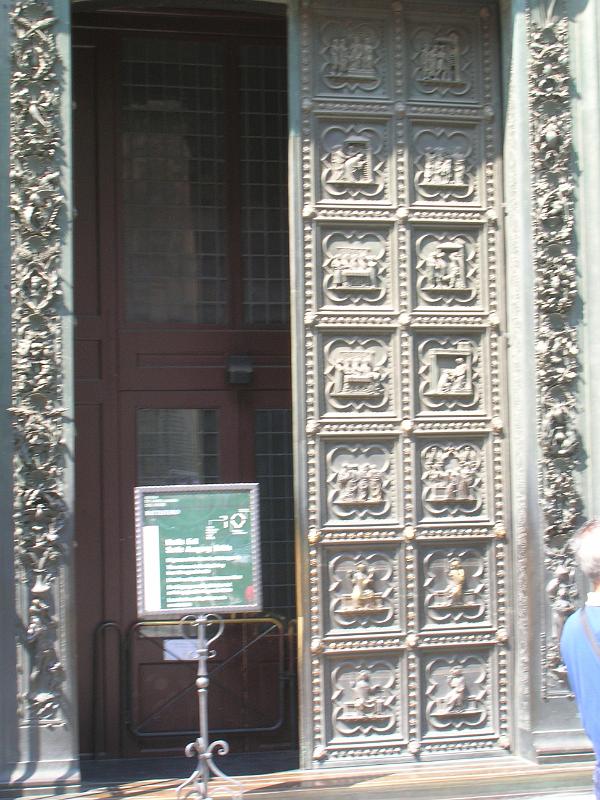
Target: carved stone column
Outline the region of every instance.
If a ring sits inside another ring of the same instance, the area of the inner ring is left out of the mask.
[[[11,415],[13,428],[13,502],[16,597],[17,676],[16,687],[18,730],[13,782],[65,782],[77,779],[77,744],[72,655],[73,647],[70,569],[72,540],[73,437],[72,368],[72,279],[70,245],[70,71],[69,3],[40,0],[16,0],[10,9],[11,73],[10,85],[11,209],[12,379]]]

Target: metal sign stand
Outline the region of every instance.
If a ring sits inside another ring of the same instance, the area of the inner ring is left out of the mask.
[[[209,744],[208,715],[207,699],[209,682],[207,661],[215,656],[215,650],[210,649],[210,645],[220,637],[224,629],[224,621],[219,615],[211,613],[197,615],[187,615],[181,619],[180,623],[183,634],[187,625],[197,626],[197,648],[198,664],[196,684],[198,697],[199,715],[199,737],[185,747],[185,756],[197,758],[197,766],[193,773],[177,790],[177,800],[186,800],[191,797],[200,800],[213,800],[208,793],[208,785],[212,774],[228,782],[234,791],[234,796],[241,799],[243,792],[243,787],[238,781],[224,774],[215,764],[213,760],[214,755],[226,755],[229,751],[229,744],[223,740],[217,740]],[[217,632],[211,638],[207,638],[207,628],[212,625],[217,625]]]

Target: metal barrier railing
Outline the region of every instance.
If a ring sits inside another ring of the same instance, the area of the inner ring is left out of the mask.
[[[134,670],[136,662],[136,645],[141,641],[150,642],[163,652],[165,639],[184,638],[178,622],[161,620],[146,620],[133,623],[124,635],[116,622],[106,621],[97,626],[94,636],[93,717],[93,735],[94,755],[99,754],[98,746],[105,741],[105,727],[102,719],[103,693],[99,670],[101,648],[106,649],[106,634],[114,631],[118,633],[120,730],[119,741],[121,749],[123,732],[127,730],[139,741],[195,736],[198,731],[185,729],[169,730],[148,730],[152,723],[187,694],[195,691],[195,678],[162,702],[143,718],[139,719],[136,706],[138,691]],[[278,617],[266,615],[254,617],[234,617],[223,620],[226,626],[261,627],[258,631],[220,662],[214,665],[210,673],[211,684],[218,678],[219,673],[266,639],[275,639],[277,682],[272,709],[276,710],[275,719],[264,725],[244,725],[225,727],[211,727],[211,732],[218,735],[237,734],[268,734],[281,730],[288,722],[291,735],[295,742],[297,735],[295,621],[288,624]]]
[[[94,757],[105,752],[106,736],[103,712],[105,705],[103,673],[103,666],[106,662],[106,631],[112,631],[117,633],[116,645],[117,649],[119,708],[118,743],[119,752],[122,752],[122,736],[124,728],[124,710],[125,706],[124,687],[124,679],[126,668],[124,660],[123,638],[120,626],[114,621],[104,621],[94,629],[92,649],[92,718],[91,723],[92,753]],[[100,741],[104,747],[100,749]]]

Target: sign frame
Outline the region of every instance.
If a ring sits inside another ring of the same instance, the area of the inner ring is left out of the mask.
[[[187,615],[193,615],[247,612],[262,612],[262,582],[260,548],[259,483],[240,483],[226,484],[216,483],[214,484],[199,484],[144,486],[134,487],[136,564],[136,582],[137,610],[139,619],[178,619]],[[173,609],[147,609],[145,597],[146,564],[144,554],[144,497],[149,494],[172,495],[177,494],[216,495],[236,492],[248,494],[250,513],[250,551],[254,593],[254,601],[239,605],[218,604],[213,606],[192,606]]]

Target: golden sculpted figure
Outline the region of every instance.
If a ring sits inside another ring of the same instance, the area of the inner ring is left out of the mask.
[[[373,587],[374,570],[365,563],[359,563],[352,574],[351,579],[353,586],[350,597],[353,608],[360,608],[372,605],[376,596]]]
[[[465,579],[465,570],[459,559],[455,558],[450,561],[447,574],[448,575],[449,583],[446,589],[447,604],[451,605],[462,602],[463,598]]]

